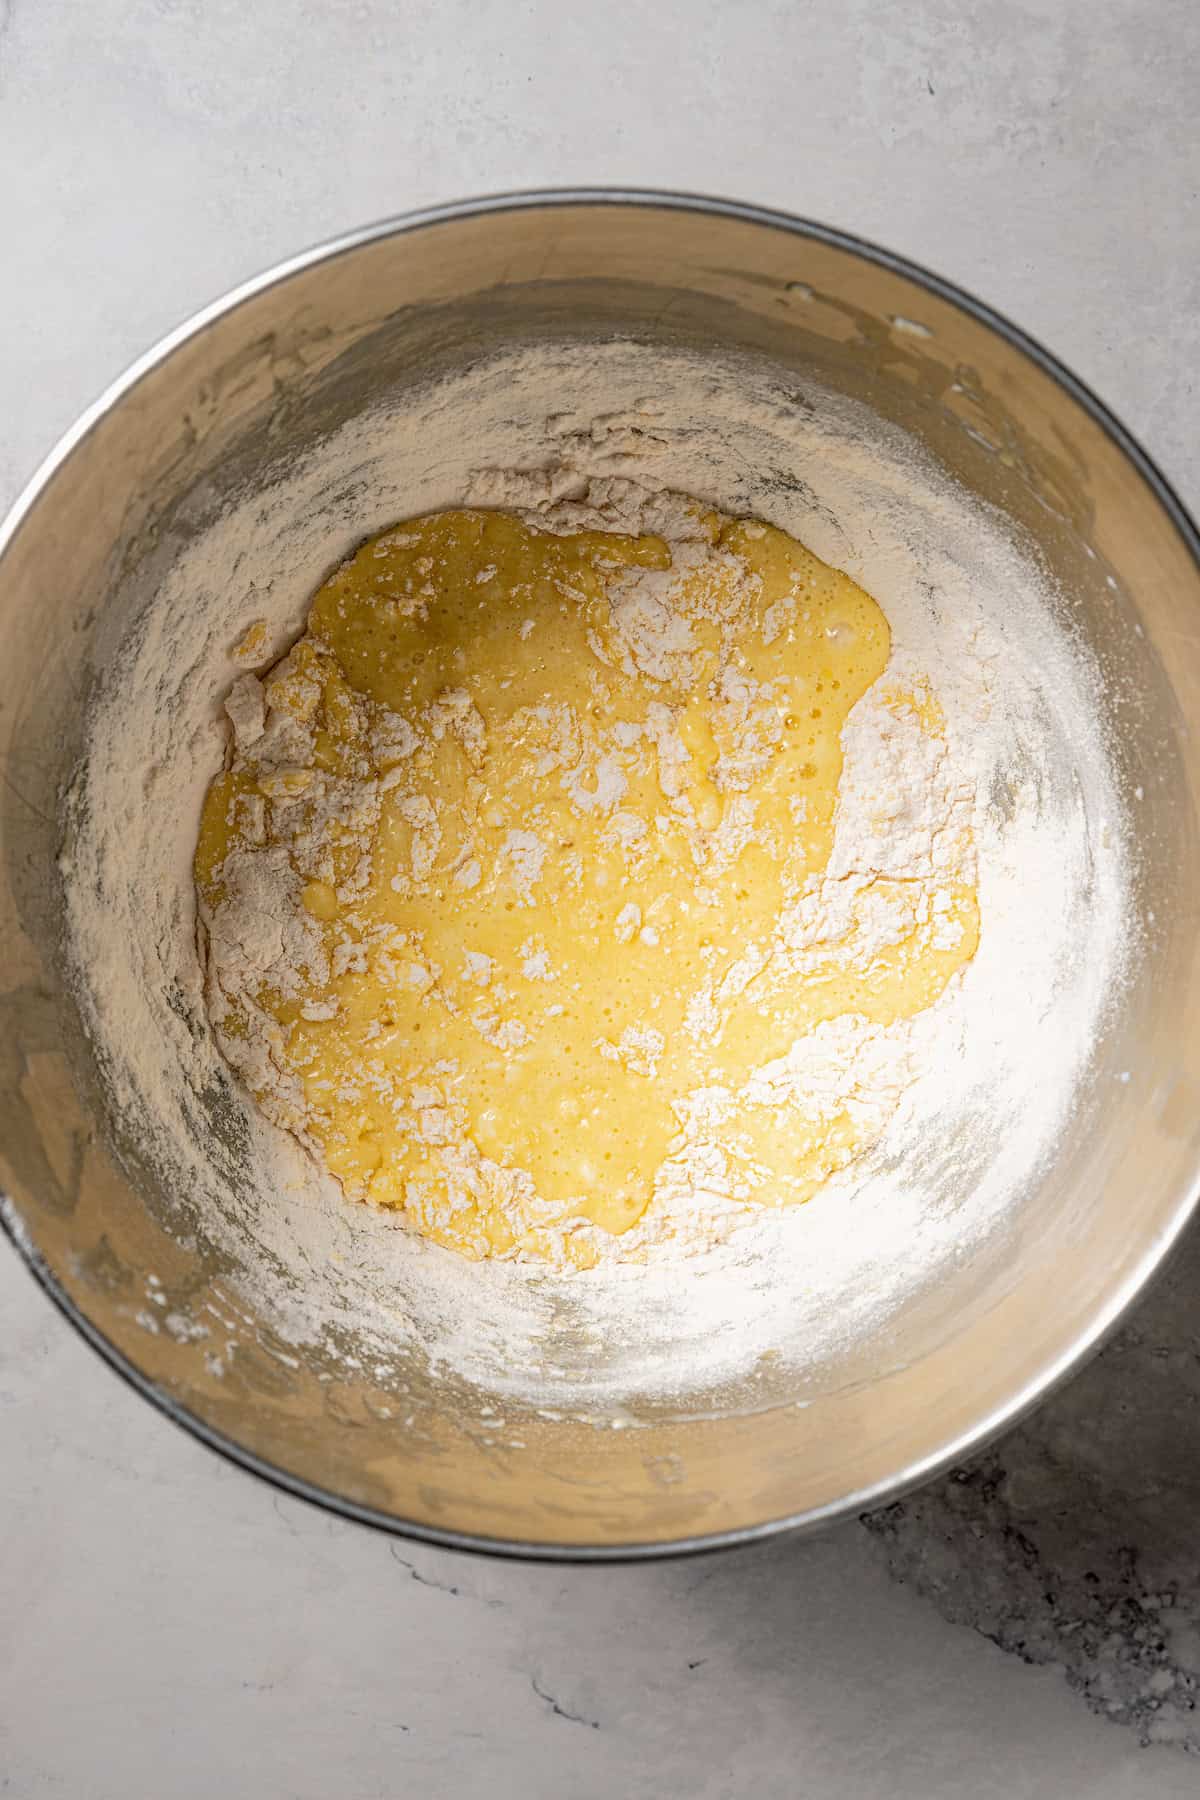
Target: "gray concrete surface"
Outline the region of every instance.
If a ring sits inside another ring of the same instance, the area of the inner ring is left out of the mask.
[[[609,1571],[506,1567],[389,1542],[274,1494],[195,1446],[124,1389],[67,1330],[7,1250],[0,1258],[0,1793],[108,1800],[250,1793],[263,1800],[415,1796],[803,1796],[805,1800],[1173,1798],[1199,1790],[1200,1576],[1194,1535],[1200,1497],[1200,1238],[1194,1234],[1174,1270],[1098,1363],[996,1451],[896,1508],[824,1538],[685,1564]],[[1081,0],[692,4],[360,0],[0,0],[0,503],[107,378],[191,308],[282,254],[342,227],[411,205],[507,186],[606,181],[705,189],[800,210],[891,244],[984,295],[1060,352],[1137,430],[1192,505],[1200,504],[1195,378],[1200,339],[1200,16],[1188,0]]]

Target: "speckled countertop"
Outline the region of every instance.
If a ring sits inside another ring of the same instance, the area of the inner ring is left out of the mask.
[[[1133,1730],[1141,1743],[1170,1742],[1200,1756],[1200,1341],[1200,1234],[1196,1228],[1128,1325],[1092,1365],[993,1450],[908,1498],[863,1520],[893,1575],[930,1599],[947,1619],[965,1624],[1028,1662],[1056,1665],[1090,1708]]]
[[[905,1501],[827,1536],[677,1564],[602,1570],[513,1567],[390,1542],[267,1490],[181,1436],[112,1378],[51,1310],[6,1248],[0,1270],[0,1791],[21,1796],[283,1796],[795,1796],[819,1800],[938,1800],[942,1796],[1179,1800],[1200,1790],[1200,1556],[1200,1234],[1194,1231],[1166,1277],[1096,1363],[990,1454]],[[1200,361],[1200,140],[1194,120],[1200,20],[1190,0],[954,0],[634,4],[585,9],[541,0],[266,0],[0,0],[0,503],[108,377],[194,306],[288,251],[358,221],[436,199],[513,186],[602,180],[726,192],[817,216],[892,245],[988,298],[1061,353],[1124,416],[1192,504],[1200,503],[1195,371]]]

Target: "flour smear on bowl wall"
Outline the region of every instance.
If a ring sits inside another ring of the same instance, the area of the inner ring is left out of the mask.
[[[701,1393],[745,1380],[764,1356],[790,1368],[818,1365],[982,1244],[1056,1144],[1131,949],[1128,842],[1102,734],[1095,671],[1059,625],[1043,573],[1003,522],[950,482],[906,437],[854,403],[807,385],[800,405],[766,363],[610,344],[511,351],[352,422],[278,485],[246,502],[186,549],[110,666],[95,705],[87,758],[74,787],[64,864],[73,973],[123,1127],[156,1163],[164,1185],[201,1205],[247,1296],[293,1343],[348,1342],[375,1368],[415,1341],[438,1363],[484,1388],[552,1408]],[[901,877],[965,822],[974,834],[982,938],[975,958],[928,1012],[892,1027],[837,1027],[796,1051],[802,1077],[851,1093],[864,1065],[885,1107],[878,1145],[803,1207],[745,1211],[708,1192],[698,1209],[685,1182],[670,1202],[673,1229],[633,1240],[646,1256],[576,1273],[506,1260],[474,1265],[413,1235],[394,1215],[351,1203],[232,1081],[205,1023],[190,863],[203,793],[226,753],[225,697],[241,669],[230,654],[251,619],[267,619],[273,656],[299,633],[313,588],[360,540],[397,520],[470,501],[538,510],[615,476],[775,523],[857,581],[881,604],[893,632],[891,677],[927,676],[947,718],[945,755],[898,754],[873,691],[850,714],[831,876],[874,862]],[[199,1095],[221,1091],[238,1124],[217,1143]],[[591,1366],[556,1353],[564,1332],[604,1349]]]

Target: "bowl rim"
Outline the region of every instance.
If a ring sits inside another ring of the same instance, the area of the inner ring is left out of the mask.
[[[669,1540],[607,1545],[520,1540],[431,1526],[363,1505],[284,1470],[208,1424],[150,1379],[90,1321],[42,1257],[14,1201],[0,1190],[0,1228],[42,1289],[83,1338],[114,1371],[167,1418],[223,1457],[278,1489],[357,1523],[444,1548],[521,1560],[580,1564],[636,1562],[708,1552],[819,1529],[897,1500],[1014,1427],[1097,1352],[1166,1261],[1200,1201],[1200,1166],[1135,1264],[1090,1323],[1058,1357],[977,1422],[894,1475],[819,1507],[728,1530]],[[1149,486],[1200,572],[1200,531],[1158,465],[1108,407],[1052,353],[999,312],[922,265],[854,234],[783,210],[684,191],[598,186],[507,191],[409,210],[329,238],[278,262],[192,313],[117,376],[54,445],[19,493],[0,526],[0,560],[58,470],[115,405],[182,345],[248,301],[310,268],[384,239],[494,213],[581,206],[625,206],[709,215],[784,232],[849,253],[907,279],[989,329],[1032,362],[1086,412]]]

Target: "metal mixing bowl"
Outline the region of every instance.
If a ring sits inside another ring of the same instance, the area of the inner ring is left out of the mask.
[[[104,395],[39,470],[0,533],[0,884],[0,1166],[9,1231],[37,1278],[95,1349],[171,1418],[249,1469],[351,1516],[447,1543],[544,1556],[610,1557],[709,1546],[837,1518],[891,1497],[993,1437],[1082,1361],[1138,1294],[1184,1226],[1197,1197],[1200,1037],[1196,990],[1199,753],[1186,721],[1198,716],[1200,557],[1195,528],[1144,453],[1071,375],[1000,317],[902,260],[819,226],[745,207],[655,193],[569,192],[488,200],[412,215],[312,251],[247,285],[177,330]],[[1027,532],[1060,586],[1071,621],[1105,670],[1119,778],[1138,799],[1137,907],[1146,924],[1132,980],[1052,1163],[991,1245],[888,1324],[888,1343],[855,1343],[803,1396],[757,1405],[748,1389],[714,1412],[642,1406],[632,1430],[601,1429],[588,1417],[521,1417],[517,1452],[479,1430],[480,1396],[412,1361],[398,1406],[394,1382],[284,1352],[267,1319],[250,1320],[229,1367],[215,1371],[203,1342],[146,1328],[143,1298],[151,1275],[167,1310],[218,1293],[225,1271],[200,1222],[189,1238],[171,1229],[175,1203],[114,1139],[100,1073],[61,969],[60,795],[78,760],[94,671],[184,543],[224,502],[230,473],[266,483],[280,456],[310,452],[370,397],[508,345],[623,335],[661,346],[743,350],[862,402],[915,436],[960,482]]]

